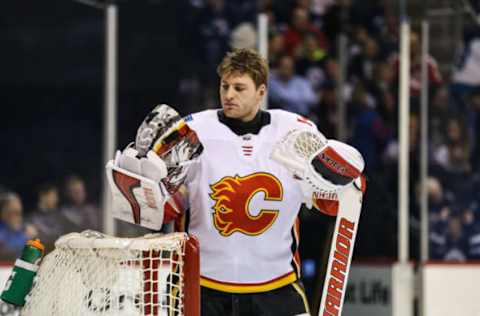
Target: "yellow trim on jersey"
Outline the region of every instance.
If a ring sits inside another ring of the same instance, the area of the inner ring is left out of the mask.
[[[210,279],[203,277],[200,278],[200,285],[205,287],[224,292],[233,293],[253,293],[264,292],[276,289],[287,285],[292,283],[296,281],[297,279],[295,272],[291,272],[286,275],[281,277],[264,283],[256,284],[241,284],[229,283],[221,282]]]
[[[290,284],[292,285],[297,292],[298,292],[302,299],[307,312],[310,316],[310,313],[308,301],[304,291],[299,285],[298,283],[294,283]]]

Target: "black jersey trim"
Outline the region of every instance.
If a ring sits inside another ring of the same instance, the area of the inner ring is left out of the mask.
[[[248,122],[244,122],[240,120],[226,117],[222,109],[217,112],[218,119],[221,123],[225,125],[233,132],[237,135],[241,136],[247,134],[258,134],[263,127],[269,125],[271,122],[271,117],[270,113],[262,110],[258,111],[257,115],[252,120]]]

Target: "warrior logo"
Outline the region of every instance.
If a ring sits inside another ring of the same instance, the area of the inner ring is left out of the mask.
[[[212,190],[210,197],[215,201],[213,217],[214,224],[216,228],[222,236],[228,236],[237,231],[249,235],[259,235],[268,229],[274,222],[278,214],[278,210],[266,209],[261,209],[257,216],[252,215],[249,209],[250,202],[257,193],[264,192],[264,201],[281,201],[283,197],[283,189],[279,180],[271,174],[265,173],[255,173],[244,177],[237,176],[233,177],[229,176],[223,178],[216,183],[210,186]]]

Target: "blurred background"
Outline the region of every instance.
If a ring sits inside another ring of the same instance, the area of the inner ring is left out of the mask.
[[[421,260],[421,187],[425,188],[428,199],[428,260],[463,263],[480,258],[480,165],[479,160],[480,114],[480,29],[477,12],[480,2],[472,0],[405,1],[406,12],[395,0],[118,0],[118,10],[118,107],[116,148],[122,148],[132,141],[143,118],[158,103],[172,104],[183,115],[218,106],[218,81],[215,68],[225,53],[235,47],[258,47],[258,14],[266,14],[268,27],[268,58],[271,68],[268,106],[296,112],[312,119],[327,137],[342,139],[359,149],[365,158],[368,184],[354,258],[378,262],[395,262],[398,254],[398,196],[400,41],[400,15],[409,16],[411,31],[408,40],[410,45],[408,146],[409,166],[408,219],[409,242],[408,260],[415,263]],[[28,237],[40,236],[50,248],[57,237],[68,232],[90,228],[102,230],[101,198],[105,159],[103,153],[105,74],[105,11],[94,6],[102,3],[88,0],[74,1],[3,0],[0,6],[0,98],[2,113],[0,117],[0,144],[2,151],[0,178],[0,259],[15,260]],[[313,289],[319,249],[315,241],[324,219],[314,213],[302,212],[302,241],[305,283],[309,292]],[[426,93],[428,113],[427,174],[422,187],[420,162],[422,91]],[[422,59],[422,23],[428,23],[428,56]],[[129,225],[118,224],[118,235],[132,235],[144,232]],[[429,80],[422,90],[422,60]]]

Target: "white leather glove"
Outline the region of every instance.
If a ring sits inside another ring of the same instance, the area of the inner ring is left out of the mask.
[[[115,165],[123,169],[125,169],[131,172],[152,180],[156,182],[159,182],[167,176],[167,167],[165,163],[156,153],[152,151],[148,151],[146,157],[138,158],[138,151],[131,147],[127,147],[123,152],[117,151],[115,159]]]

